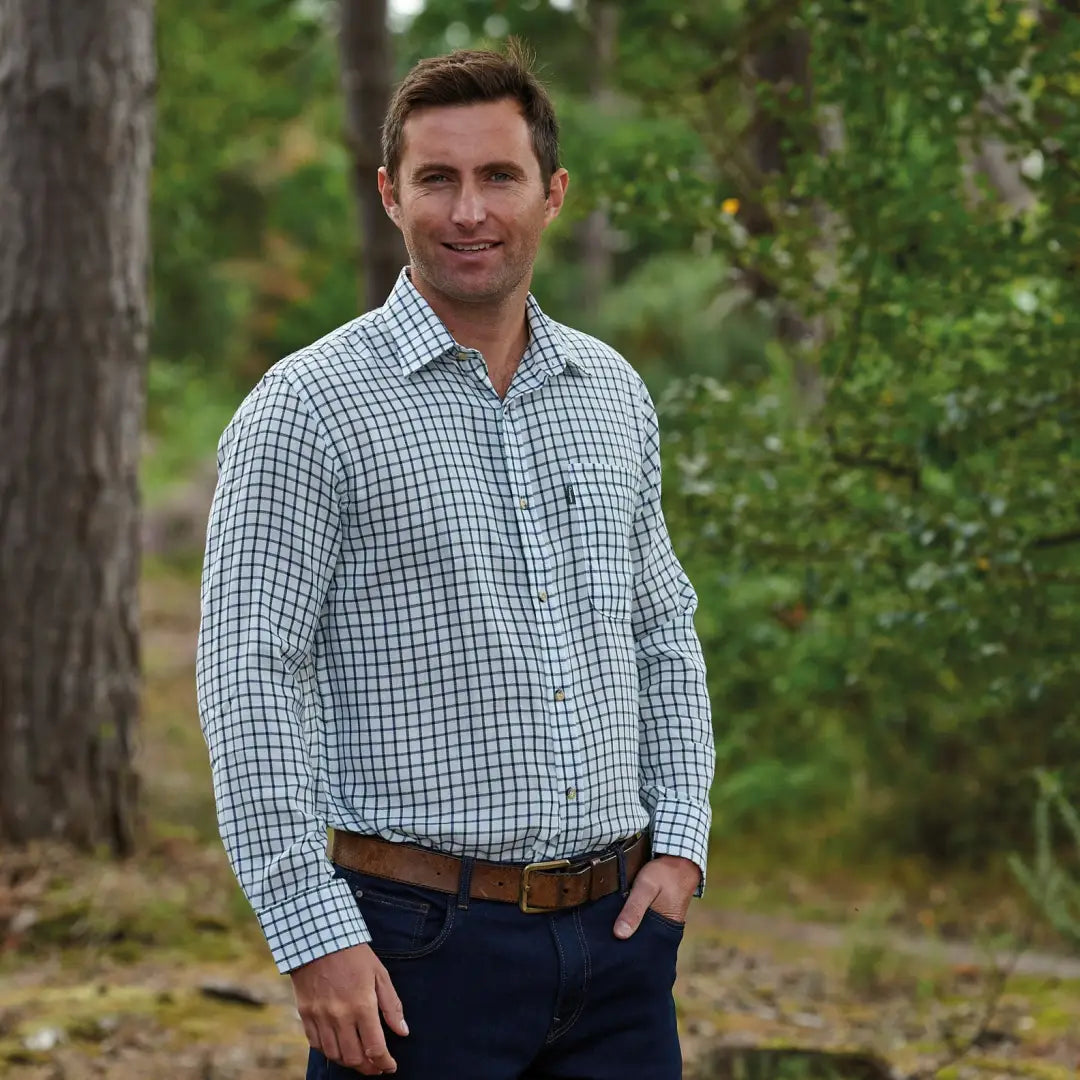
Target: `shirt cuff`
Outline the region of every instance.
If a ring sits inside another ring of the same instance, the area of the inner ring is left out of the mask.
[[[658,802],[652,814],[651,831],[651,847],[653,855],[673,855],[688,859],[696,864],[701,871],[701,881],[694,895],[700,897],[704,892],[707,869],[708,844],[711,821],[711,807],[695,803],[666,799]]]
[[[335,877],[318,889],[309,891],[280,904],[256,913],[278,969],[283,974],[320,957],[353,946],[370,942],[371,936],[347,882]]]

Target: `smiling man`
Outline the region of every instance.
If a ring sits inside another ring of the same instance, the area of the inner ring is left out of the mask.
[[[403,232],[410,259],[387,303],[274,366],[244,402],[220,441],[219,477],[208,533],[198,664],[199,694],[224,844],[281,970],[290,974],[310,1048],[308,1080],[397,1072],[408,1080],[674,1080],[682,1074],[672,990],[684,917],[705,870],[714,751],[702,659],[692,623],[696,597],[672,551],[661,511],[657,420],[645,386],[626,361],[601,342],[548,319],[529,292],[536,250],[568,191],[551,101],[515,46],[508,53],[462,52],[420,62],[399,86],[386,119],[379,185],[386,211]]]

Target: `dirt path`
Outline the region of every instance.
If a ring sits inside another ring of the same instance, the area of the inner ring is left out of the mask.
[[[985,949],[964,941],[945,941],[926,935],[909,934],[890,929],[880,932],[882,946],[890,952],[947,966],[992,969],[1008,969],[1018,975],[1044,976],[1064,980],[1080,980],[1080,958],[1057,953],[1027,950],[1017,955],[1014,951]],[[699,905],[691,912],[691,921],[696,932],[722,934],[729,932],[798,945],[803,944],[815,950],[841,950],[852,947],[853,937],[867,937],[867,930],[819,922],[810,922],[742,911],[715,910]]]

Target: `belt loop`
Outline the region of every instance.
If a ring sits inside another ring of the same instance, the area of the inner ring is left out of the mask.
[[[466,856],[461,859],[457,907],[461,910],[468,910],[474,861],[474,857]]]
[[[625,897],[629,890],[627,870],[626,867],[626,859],[623,845],[619,843],[616,850],[619,886],[619,892]]]

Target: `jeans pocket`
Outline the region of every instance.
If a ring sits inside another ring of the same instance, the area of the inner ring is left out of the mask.
[[[337,875],[349,884],[372,937],[371,948],[381,960],[414,959],[431,954],[444,942],[452,927],[455,909],[454,896],[365,874],[342,867],[335,867]]]
[[[638,499],[638,477],[623,466],[609,463],[576,461],[570,464],[570,480],[573,497],[570,507],[575,560],[584,576],[584,589],[591,607],[600,614],[615,621],[624,622],[630,620],[633,586],[633,567],[630,545]]]
[[[661,913],[650,907],[646,909],[645,918],[664,930],[669,934],[681,940],[685,930],[685,924],[677,921]]]

